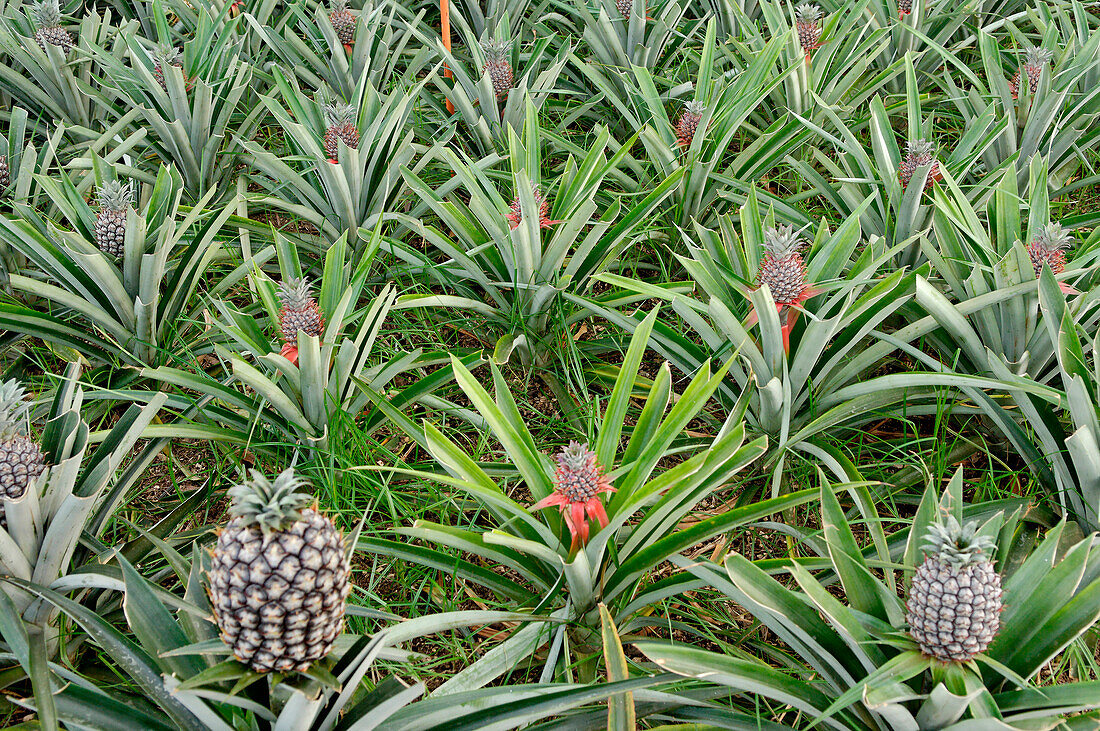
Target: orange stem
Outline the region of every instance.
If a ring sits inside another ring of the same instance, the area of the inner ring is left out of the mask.
[[[449,15],[449,0],[440,0],[441,26],[441,30],[443,45],[446,50],[450,52],[452,48]],[[453,114],[455,110],[451,101],[447,98],[446,105],[449,114]],[[452,78],[453,75],[449,67],[445,66],[444,71],[445,78]]]

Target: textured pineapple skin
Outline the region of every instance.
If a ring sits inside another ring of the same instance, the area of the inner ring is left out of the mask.
[[[10,171],[7,156],[3,155],[0,155],[0,189],[5,188],[10,184]]]
[[[210,597],[222,640],[231,648],[235,656],[258,672],[304,670],[313,662],[327,655],[342,628],[346,599],[350,591],[350,567],[344,548],[344,539],[331,521],[313,509],[306,509],[302,518],[283,531],[273,533],[266,539],[257,527],[243,525],[240,518],[233,519],[219,535],[210,570]]]
[[[495,93],[497,97],[502,97],[507,95],[510,90],[514,87],[514,74],[510,62],[506,60],[486,62],[485,68],[490,78]]]
[[[1035,277],[1039,277],[1044,263],[1048,264],[1054,274],[1060,274],[1065,270],[1066,262],[1066,255],[1064,251],[1056,249],[1052,249],[1037,243],[1032,243],[1027,248],[1030,260],[1034,269]]]
[[[100,210],[97,214],[94,230],[95,241],[98,247],[102,251],[110,256],[121,256],[124,249],[126,222],[126,210]]]
[[[912,0],[898,0],[899,17],[910,14],[912,11]]]
[[[923,653],[945,662],[967,660],[986,649],[999,629],[1002,606],[1001,580],[990,561],[980,561],[957,569],[935,556],[928,556],[916,571],[910,590],[907,605],[907,619],[912,637],[917,641]]]
[[[821,45],[820,40],[822,32],[822,28],[815,22],[811,24],[803,21],[797,21],[796,27],[800,45],[804,52],[808,53]]]
[[[17,435],[0,442],[0,495],[9,499],[17,499],[23,495],[31,481],[41,475],[45,468],[45,457],[37,443],[27,435]],[[6,529],[7,525],[4,507],[0,503],[0,526]]]
[[[357,129],[354,125],[349,124],[347,125],[341,125],[329,126],[326,130],[324,137],[324,148],[329,160],[338,160],[339,144],[341,140],[351,149],[357,149],[359,142],[359,133]]]
[[[805,265],[801,255],[796,253],[778,259],[767,253],[762,261],[758,279],[760,284],[767,284],[775,303],[780,304],[795,302],[805,289]]]
[[[701,120],[701,115],[696,114],[685,111],[681,115],[677,125],[677,136],[679,144],[683,147],[687,147],[691,145]]]
[[[938,161],[910,156],[904,160],[899,168],[899,182],[901,183],[903,190],[907,187],[918,167],[932,163],[925,183],[925,190],[931,190],[935,182],[942,179],[942,175]]]
[[[344,45],[349,46],[353,44],[356,25],[356,20],[350,11],[344,9],[342,10],[334,10],[329,15],[330,22],[340,42]]]
[[[311,336],[320,337],[323,332],[324,319],[316,302],[311,301],[301,309],[291,309],[285,306],[280,313],[280,330],[285,342],[296,344],[299,330]]]
[[[74,47],[75,43],[71,35],[65,30],[59,27],[44,27],[38,29],[34,35],[35,40],[43,51],[46,52],[46,44],[58,46],[65,55]]]

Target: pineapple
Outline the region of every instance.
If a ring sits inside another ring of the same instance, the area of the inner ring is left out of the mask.
[[[15,500],[24,494],[29,484],[45,470],[45,457],[40,447],[26,432],[23,425],[31,403],[24,400],[25,390],[12,378],[0,385],[0,497]],[[0,499],[0,527],[6,529],[7,525],[3,501]]]
[[[823,16],[821,9],[817,5],[810,3],[804,3],[797,8],[796,17],[796,28],[800,45],[805,54],[807,62],[810,60],[811,52],[821,46],[821,37],[823,29],[820,23]]]
[[[538,211],[540,228],[548,228],[553,225],[562,222],[549,219],[549,202],[538,186],[532,183],[532,192]],[[506,215],[506,219],[511,223],[510,228],[514,229],[518,227],[523,218],[521,203],[518,194],[513,200],[510,206],[510,212]]]
[[[1065,230],[1058,224],[1049,224],[1042,227],[1027,247],[1029,257],[1034,268],[1035,276],[1039,277],[1044,263],[1048,265],[1054,274],[1059,274],[1064,271],[1066,263],[1066,250],[1073,244],[1074,240],[1073,234]]]
[[[800,253],[804,243],[799,234],[793,231],[793,226],[788,225],[764,230],[764,256],[761,262],[758,278],[760,284],[767,284],[773,299],[777,305],[787,305],[799,302],[807,288],[805,263]]]
[[[676,124],[676,132],[678,141],[681,147],[687,148],[691,145],[706,107],[702,101],[694,100],[686,104]]]
[[[943,662],[966,661],[987,648],[999,629],[999,615],[1002,609],[1001,581],[990,558],[995,545],[990,537],[976,535],[977,525],[974,521],[962,526],[950,515],[946,520],[932,525],[924,548],[926,558],[914,574],[907,602],[907,619],[912,637],[917,641],[922,652]]]
[[[324,111],[327,126],[324,136],[324,150],[330,162],[336,163],[338,159],[339,146],[340,140],[351,149],[357,149],[360,141],[359,131],[356,125],[356,110],[353,106],[340,101],[330,104],[325,104]]]
[[[1052,59],[1053,53],[1047,49],[1035,47],[1026,49],[1025,57],[1022,67],[1023,73],[1027,75],[1030,94],[1036,94],[1041,73],[1046,64]],[[1018,98],[1021,76],[1019,69],[1008,83],[1013,100]]]
[[[511,49],[511,43],[505,40],[487,39],[480,44],[485,55],[485,63],[483,69],[489,76],[495,93],[498,98],[504,98],[514,86],[514,74],[510,59]]]
[[[931,165],[925,185],[926,190],[931,189],[935,181],[942,180],[942,174],[938,163],[935,159],[933,153],[933,144],[925,139],[907,143],[906,154],[898,170],[898,174],[903,190],[907,187],[917,169],[922,166]]]
[[[324,319],[316,301],[311,294],[309,281],[304,278],[300,280],[291,278],[279,284],[277,295],[282,305],[279,315],[280,331],[284,341],[288,345],[296,347],[298,340],[298,332],[302,331],[311,336],[320,337],[323,333]]]
[[[898,0],[898,14],[899,20],[912,12],[912,0]]]
[[[633,7],[633,0],[616,0],[616,7],[624,19],[625,18],[629,19],[630,14]]]
[[[304,484],[289,467],[272,482],[255,470],[249,479],[229,490],[232,518],[218,536],[209,574],[211,603],[222,640],[230,647],[234,655],[257,672],[305,671],[314,661],[327,656],[342,628],[346,599],[350,590],[350,567],[342,535],[328,518],[309,505],[313,498],[302,489]]]
[[[33,37],[45,53],[47,44],[59,47],[63,54],[67,54],[75,44],[71,35],[61,27],[61,15],[58,0],[42,0],[34,5],[33,14],[37,29]]]
[[[344,45],[350,47],[354,40],[354,36],[356,28],[356,20],[353,14],[349,11],[345,0],[337,0],[329,14],[329,20],[340,42]]]
[[[10,183],[10,171],[7,156],[5,155],[0,155],[0,190],[7,188]]]
[[[98,209],[94,229],[95,242],[99,249],[108,255],[117,257],[123,254],[126,229],[126,217],[131,198],[131,191],[129,185],[124,185],[116,181],[108,181],[101,186],[97,192]]]
[[[164,73],[164,66],[173,66],[182,69],[183,65],[182,60],[182,52],[180,48],[165,45],[157,48],[155,55],[154,67],[152,72],[155,79],[162,88],[167,91],[167,85]]]

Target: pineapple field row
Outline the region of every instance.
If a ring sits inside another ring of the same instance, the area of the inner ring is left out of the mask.
[[[0,0],[0,717],[8,728],[93,731],[592,731],[1100,729],[1100,4],[1075,0],[413,0]]]

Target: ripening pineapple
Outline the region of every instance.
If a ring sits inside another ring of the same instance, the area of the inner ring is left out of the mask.
[[[314,498],[302,489],[305,485],[290,468],[275,477],[274,484],[256,470],[249,479],[229,490],[231,519],[218,536],[210,571],[210,598],[221,637],[236,657],[257,672],[306,670],[312,662],[327,656],[342,628],[346,599],[350,590],[350,567],[343,538],[331,520],[309,505]]]
[[[532,189],[533,197],[537,207],[539,219],[539,224],[540,228],[548,228],[553,225],[562,222],[549,219],[549,202],[537,184],[532,184]],[[510,212],[506,215],[506,219],[511,223],[510,228],[514,229],[518,227],[523,218],[521,203],[518,194],[513,200],[510,206]]]
[[[330,104],[325,104],[324,111],[327,126],[324,136],[324,148],[330,162],[337,162],[340,140],[351,149],[357,149],[360,141],[360,135],[356,123],[357,111],[355,107],[340,101]]]
[[[1053,53],[1046,48],[1031,47],[1026,50],[1024,61],[1021,67],[1028,80],[1030,94],[1036,94],[1042,70],[1053,57]],[[1010,91],[1013,99],[1018,99],[1021,74],[1019,69],[1009,82]]]
[[[40,447],[26,432],[24,425],[26,414],[32,404],[24,400],[25,392],[16,380],[12,379],[0,384],[0,496],[15,500],[23,495],[31,481],[41,475],[45,468],[45,457]],[[0,500],[0,527],[7,529],[5,510]]]
[[[47,43],[61,48],[63,54],[67,54],[75,44],[71,35],[61,27],[61,15],[58,0],[42,0],[34,5],[33,12],[34,19],[37,29],[33,37],[45,53]]]
[[[679,145],[685,148],[689,147],[692,143],[703,114],[706,110],[706,106],[702,101],[692,100],[687,103],[681,113],[676,125],[676,132]]]
[[[796,29],[800,45],[805,54],[808,62],[812,51],[820,46],[823,29],[820,23],[823,13],[819,6],[811,3],[804,3],[797,8],[796,17]]]
[[[773,299],[778,306],[799,302],[807,288],[805,263],[800,253],[804,243],[799,234],[789,225],[764,230],[764,252],[757,279],[760,284],[767,284]]]
[[[630,14],[633,7],[633,0],[616,0],[616,7],[623,17],[629,19]]]
[[[157,48],[154,61],[153,75],[158,84],[167,91],[167,85],[163,69],[167,66],[172,66],[182,69],[183,65],[182,58],[182,52],[180,48],[165,45]]]
[[[931,189],[935,181],[942,180],[942,175],[939,164],[935,159],[933,153],[933,144],[925,139],[907,143],[906,154],[898,170],[899,180],[904,191],[918,168],[927,165],[931,165],[925,185],[926,190]]]
[[[10,171],[7,156],[5,155],[0,155],[0,190],[6,188],[10,183]]]
[[[298,340],[298,332],[302,331],[311,336],[321,337],[324,326],[324,318],[315,299],[311,293],[308,279],[295,279],[291,278],[279,284],[277,295],[282,305],[279,313],[280,331],[285,343],[296,347]]]
[[[498,98],[505,97],[514,86],[514,73],[510,59],[512,45],[508,40],[490,38],[482,42],[481,46],[485,56],[485,63],[483,69],[489,76],[494,92]]]
[[[1073,234],[1065,230],[1057,222],[1043,226],[1028,245],[1027,250],[1037,278],[1040,274],[1043,264],[1047,264],[1055,275],[1064,272],[1066,262],[1066,252],[1072,245],[1074,241]]]
[[[98,248],[109,256],[119,256],[123,255],[126,229],[126,217],[131,199],[131,188],[117,181],[108,181],[101,186],[97,192],[97,200],[98,208],[94,230],[95,241]]]
[[[912,10],[912,0],[898,0],[898,15],[900,20],[906,15],[911,14]]]
[[[976,535],[978,525],[973,521],[962,527],[952,515],[944,521],[933,524],[923,547],[925,558],[913,577],[907,604],[910,633],[920,646],[922,652],[944,662],[967,660],[986,649],[998,631],[1002,606],[1001,580],[994,568],[991,555],[996,546],[990,537]]]
[[[333,8],[329,14],[329,20],[340,42],[346,46],[351,46],[354,40],[354,36],[356,28],[356,20],[354,16],[348,8],[345,0],[338,0],[333,4]]]

